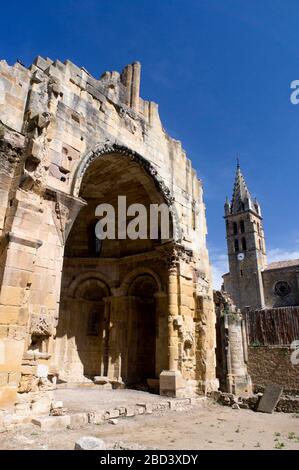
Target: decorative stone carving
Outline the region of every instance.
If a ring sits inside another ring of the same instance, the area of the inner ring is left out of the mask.
[[[31,324],[30,331],[31,335],[48,337],[52,335],[53,333],[54,322],[53,317],[47,314],[33,314],[31,317]]]

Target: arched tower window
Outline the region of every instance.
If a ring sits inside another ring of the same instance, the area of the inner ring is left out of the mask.
[[[237,238],[236,240],[235,238],[234,243],[235,252],[239,252],[239,242]]]
[[[238,229],[237,224],[235,221],[233,224],[233,232],[235,236],[238,232]]]
[[[244,220],[241,220],[240,223],[240,227],[241,233],[244,233],[245,231],[245,225]]]
[[[261,224],[257,223],[257,232],[260,237],[261,234],[260,225]]]
[[[245,251],[247,250],[247,246],[246,239],[244,236],[242,239],[242,250]]]

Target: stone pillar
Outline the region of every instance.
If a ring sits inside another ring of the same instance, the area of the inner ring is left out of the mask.
[[[174,326],[174,322],[179,313],[178,300],[178,277],[177,266],[173,266],[169,271],[168,284],[168,369],[171,371],[176,371],[178,368],[178,336]]]
[[[124,336],[126,333],[125,326],[127,322],[128,314],[128,297],[124,296],[115,289],[111,289],[114,290],[114,295],[109,298],[110,312],[110,318],[108,328],[109,332],[108,351],[108,378],[112,381],[122,384],[122,372],[124,367],[126,367],[125,363],[123,363],[125,345]]]
[[[243,319],[241,313],[232,313],[225,316],[225,327],[228,332],[228,349],[229,353],[228,358],[228,366],[227,383],[228,391],[237,395],[246,393],[247,394],[252,394],[252,388],[251,379],[247,371],[247,366],[245,362],[245,352],[242,327]]]
[[[241,312],[232,303],[229,297],[226,293],[218,292],[214,292],[214,299],[216,307],[217,319],[217,361],[218,375],[220,379],[221,386],[224,391],[238,395],[248,394],[252,394],[252,386],[251,379],[247,370],[247,341],[243,318]]]
[[[160,378],[160,395],[172,397],[178,397],[183,395],[184,388],[185,384],[181,373],[178,369],[178,334],[175,328],[175,323],[179,313],[178,265],[177,261],[171,262],[168,278],[168,370],[161,371]]]
[[[123,70],[121,77],[122,82],[126,88],[126,93],[127,97],[126,98],[126,102],[127,106],[131,106],[131,99],[132,83],[132,79],[133,69],[132,64],[128,64]]]
[[[167,294],[162,292],[158,292],[153,296],[155,297],[156,309],[157,334],[156,335],[156,376],[159,377],[160,373],[168,368],[168,309],[168,299]]]
[[[141,66],[139,62],[135,62],[132,64],[133,70],[132,82],[131,101],[131,106],[137,113],[139,110],[139,104],[140,88],[140,84]]]
[[[107,376],[108,374],[109,360],[109,346],[110,324],[110,301],[111,297],[105,297],[103,298],[104,304],[104,313],[103,346],[103,351],[101,369],[101,376]]]
[[[219,385],[215,375],[216,362],[215,358],[215,313],[212,297],[202,292],[201,295],[196,294],[195,321],[196,343],[196,377],[198,381],[198,391],[203,394],[205,394],[213,390],[217,390]]]

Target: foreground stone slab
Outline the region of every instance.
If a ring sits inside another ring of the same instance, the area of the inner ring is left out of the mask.
[[[65,415],[67,416],[54,416],[38,418],[34,418],[31,422],[36,425],[40,427],[41,429],[46,431],[53,430],[65,429],[66,427],[70,425],[71,420],[69,415]]]
[[[79,439],[75,444],[74,450],[104,450],[106,449],[106,445],[104,441],[100,439],[93,437],[86,436]]]
[[[276,384],[269,384],[266,388],[264,393],[259,403],[257,410],[258,412],[269,413],[273,413],[274,410],[281,396],[283,391],[282,387]]]

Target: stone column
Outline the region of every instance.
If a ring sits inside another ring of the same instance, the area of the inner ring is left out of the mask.
[[[101,376],[107,376],[108,374],[109,360],[109,346],[110,324],[110,301],[111,297],[105,297],[103,298],[104,304],[104,317],[103,342],[101,372]]]
[[[131,106],[137,113],[139,110],[139,102],[140,88],[140,84],[141,66],[139,62],[135,62],[132,64],[133,70],[132,83],[131,102]]]
[[[171,371],[176,371],[178,368],[178,336],[176,331],[174,327],[174,322],[179,313],[178,302],[178,275],[177,266],[175,265],[169,270],[168,287],[168,369]]]
[[[128,307],[128,297],[124,296],[116,289],[112,289],[114,295],[109,298],[110,312],[110,320],[108,328],[109,330],[108,355],[108,376],[110,380],[122,384],[123,357],[124,349],[124,336],[126,332],[124,327],[127,319]]]
[[[160,395],[172,397],[178,397],[183,395],[184,388],[185,384],[180,371],[178,369],[178,333],[175,327],[176,320],[179,314],[179,294],[178,275],[179,277],[178,268],[178,259],[171,262],[168,273],[168,370],[161,371],[160,378]]]
[[[239,310],[233,304],[227,293],[215,291],[214,295],[217,317],[217,345],[218,351],[217,355],[218,359],[218,372],[222,377],[221,384],[223,391],[239,395],[248,394],[252,394],[252,385],[250,376],[248,375],[246,359],[247,357],[247,341],[243,317]]]
[[[154,295],[156,306],[156,326],[157,330],[156,335],[156,376],[159,377],[160,373],[168,368],[168,364],[169,360],[168,355],[168,336],[169,332],[168,319],[168,299],[167,295],[163,292],[158,292]]]
[[[228,314],[225,317],[225,325],[228,332],[228,344],[227,367],[228,371],[227,380],[228,392],[236,394],[251,393],[252,389],[251,380],[247,371],[247,366],[244,359],[244,345],[243,328],[242,324],[243,322],[242,315],[238,313]]]

